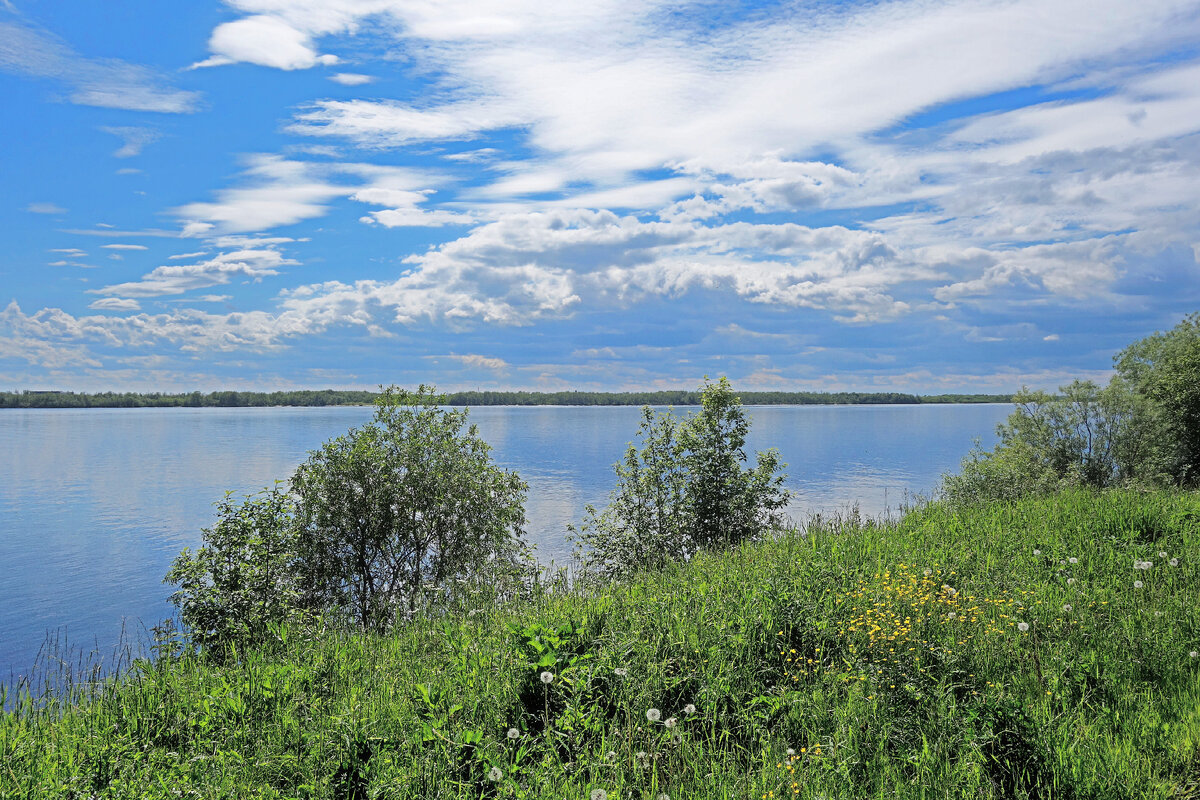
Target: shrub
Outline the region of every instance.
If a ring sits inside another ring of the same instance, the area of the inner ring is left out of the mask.
[[[788,501],[778,453],[773,449],[756,454],[756,467],[746,468],[745,440],[750,424],[726,377],[714,384],[707,381],[702,391],[701,410],[681,420],[669,411],[660,414],[645,406],[637,434],[641,447],[631,442],[622,461],[613,466],[618,480],[603,511],[587,505],[583,524],[572,531],[585,574],[607,580],[674,561],[688,561],[698,550],[733,545],[752,538],[782,519],[780,511]]]
[[[259,641],[272,623],[282,622],[296,614],[300,595],[296,565],[297,528],[293,499],[277,486],[235,502],[229,492],[217,505],[218,522],[202,532],[205,544],[194,553],[185,548],[175,560],[163,581],[181,587],[171,597],[194,644],[213,651],[221,644]]]
[[[172,596],[193,642],[205,649],[260,638],[270,625],[306,611],[351,618],[362,628],[385,629],[405,606],[411,614],[419,602],[453,596],[461,583],[482,584],[491,592],[522,585],[532,570],[523,537],[525,484],[517,475],[496,467],[475,427],[466,425],[467,410],[441,410],[432,388],[422,386],[414,393],[389,387],[380,395],[372,422],[323,444],[296,470],[286,491],[277,486],[235,504],[228,494],[218,505],[218,523],[204,532],[205,545],[194,554],[185,548],[164,579],[181,588]]]
[[[485,570],[493,574],[520,574],[529,560],[523,539],[525,484],[516,474],[497,468],[490,459],[490,447],[467,422],[468,411],[439,409],[433,389],[422,385],[414,394],[391,386],[378,397],[373,422],[324,444],[296,472],[290,484],[298,502],[300,563],[309,604],[348,611],[362,627],[386,628],[402,606],[413,612],[424,593],[446,593],[451,583]]]

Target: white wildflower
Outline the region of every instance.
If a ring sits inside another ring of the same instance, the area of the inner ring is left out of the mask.
[[[1138,580],[1139,581],[1134,581],[1133,586],[1136,590],[1137,589],[1143,588],[1144,585],[1142,581]]]
[[[1022,632],[1027,632],[1031,626],[1026,622],[1020,622],[1017,626],[1018,630]]]
[[[664,726],[669,729],[673,729],[679,723],[675,717],[671,717],[664,722]]]
[[[687,704],[684,708],[684,713],[688,715],[692,715],[696,713],[698,708],[693,704]]]
[[[543,684],[549,684],[553,681],[555,676],[552,672],[547,671],[543,671],[540,675],[540,679]]]
[[[1167,552],[1163,551],[1159,551],[1158,554],[1159,558],[1163,559],[1167,558]]]
[[[655,708],[651,708],[647,710],[645,715],[648,721],[653,722],[658,722],[661,718],[661,713],[659,709]]]
[[[1177,567],[1179,563],[1178,558],[1173,558],[1169,560],[1168,564],[1173,567]]]
[[[520,737],[520,731],[515,728],[509,728],[506,735],[509,740],[514,740]]]
[[[930,568],[926,568],[923,572],[924,576],[928,577],[932,575],[932,571]]]
[[[501,769],[497,766],[493,766],[489,772],[488,775],[489,780],[493,782],[499,782],[503,777],[503,773]]]

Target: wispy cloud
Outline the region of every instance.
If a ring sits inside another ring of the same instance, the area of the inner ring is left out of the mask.
[[[112,154],[118,158],[127,158],[139,155],[147,145],[157,140],[160,136],[159,132],[152,129],[132,126],[105,126],[101,130],[123,139],[123,145]]]
[[[88,58],[79,54],[53,33],[22,23],[0,19],[0,70],[59,81],[70,87],[69,100],[76,104],[109,108],[167,113],[184,113],[194,111],[199,104],[199,94],[172,88],[164,78],[148,68],[115,59]]]
[[[48,202],[33,202],[26,206],[26,211],[37,214],[56,215],[68,213],[66,209],[54,203]]]

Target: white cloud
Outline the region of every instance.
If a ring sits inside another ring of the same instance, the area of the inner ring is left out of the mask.
[[[136,311],[140,310],[140,305],[137,300],[129,298],[121,298],[109,297],[95,300],[89,304],[89,308],[100,310],[113,311]]]
[[[126,158],[135,156],[140,154],[145,146],[157,140],[160,136],[159,132],[147,128],[128,126],[107,126],[100,129],[106,132],[123,139],[123,145],[112,154],[118,158]]]
[[[330,80],[345,86],[361,86],[373,82],[375,78],[369,75],[354,73],[337,73],[328,77]]]
[[[310,34],[294,27],[279,17],[267,15],[254,15],[219,25],[214,31],[208,44],[213,57],[195,64],[193,68],[216,66],[244,62],[286,70],[307,69],[318,64],[329,65],[338,62],[337,56],[319,54],[315,51]]]
[[[91,59],[80,55],[52,33],[21,24],[0,21],[0,69],[36,77],[57,80],[72,87],[71,102],[84,105],[140,111],[167,113],[183,113],[195,110],[199,100],[198,93],[171,88],[161,76],[144,67],[113,59]]]
[[[207,260],[192,264],[160,266],[136,281],[112,285],[88,291],[93,294],[116,295],[127,297],[154,297],[173,294],[179,294],[195,289],[226,284],[234,277],[239,276],[255,280],[279,274],[279,267],[297,263],[286,258],[274,249],[248,249],[222,253]]]
[[[507,369],[511,365],[502,358],[491,357],[475,354],[464,355],[450,354],[442,356],[431,356],[427,358],[438,359],[444,358],[460,362],[464,367],[479,368],[500,371]]]
[[[123,243],[115,243],[111,244],[100,245],[102,248],[115,250],[132,251],[144,251],[148,249],[146,246],[142,245]]]
[[[45,202],[32,202],[26,207],[26,211],[31,213],[53,215],[62,214],[67,213],[67,209],[63,208],[55,203]]]

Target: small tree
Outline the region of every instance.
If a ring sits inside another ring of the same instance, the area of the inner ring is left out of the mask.
[[[294,504],[289,496],[277,486],[235,502],[229,492],[217,505],[218,522],[202,532],[205,544],[194,553],[185,548],[175,560],[163,581],[180,587],[171,597],[194,644],[216,653],[224,643],[248,643],[260,640],[271,623],[284,621],[296,613],[300,593],[297,582],[296,557],[297,534]]]
[[[756,467],[746,469],[745,439],[750,423],[725,377],[714,384],[707,382],[703,388],[701,410],[681,421],[671,413],[658,413],[644,406],[637,436],[642,446],[630,442],[624,459],[613,466],[618,480],[603,511],[587,506],[581,528],[571,528],[585,572],[607,580],[645,568],[655,568],[671,561],[686,561],[701,549],[733,545],[755,536],[782,519],[780,511],[787,503],[779,454],[773,449],[756,454]]]
[[[1145,428],[1149,429],[1147,435],[1155,444],[1153,452],[1146,456],[1175,483],[1191,486],[1200,481],[1200,311],[1188,316],[1170,331],[1157,333],[1133,343],[1120,352],[1114,360],[1118,376],[1131,390],[1147,402]]]
[[[364,627],[385,628],[401,605],[413,612],[425,587],[444,590],[453,579],[484,570],[510,572],[522,570],[526,563],[523,503],[527,487],[517,475],[498,468],[491,462],[489,445],[480,438],[475,426],[466,426],[467,410],[446,411],[438,407],[433,389],[422,385],[414,394],[392,387],[381,392],[373,422],[324,444],[296,472],[290,483],[299,503],[299,551],[308,604],[346,609]]]

